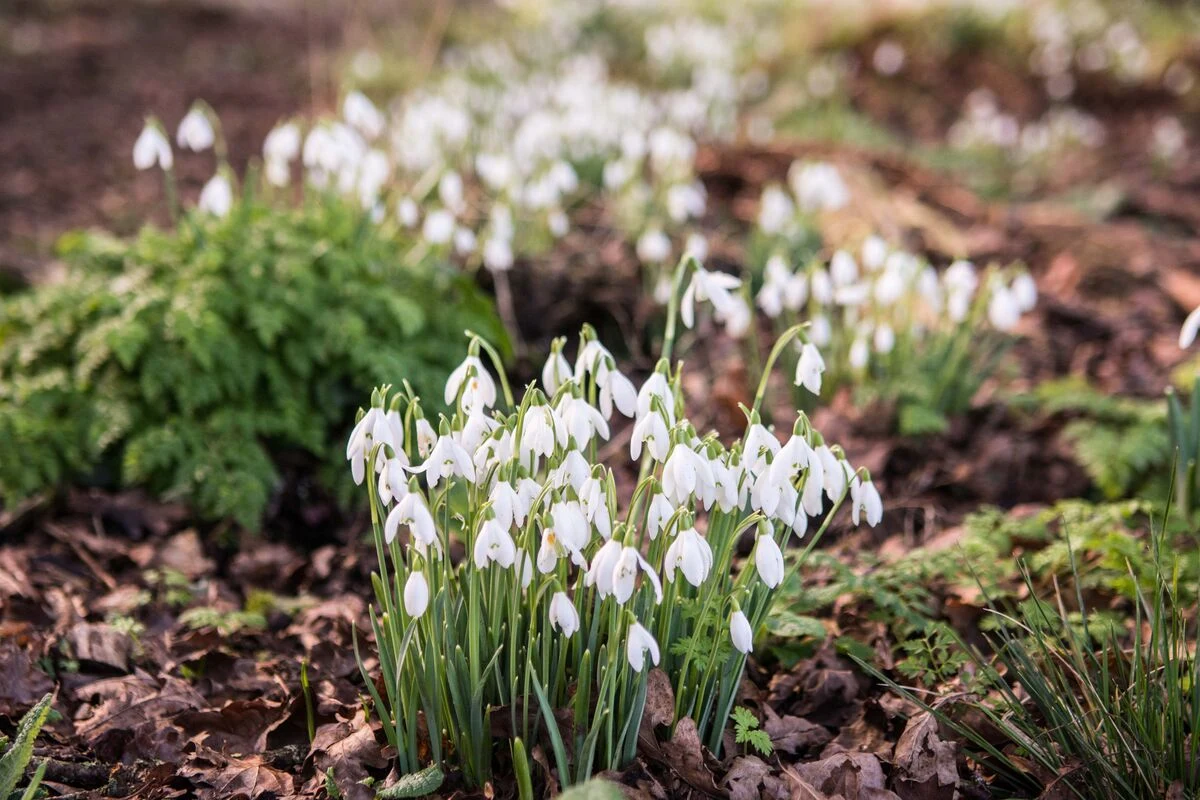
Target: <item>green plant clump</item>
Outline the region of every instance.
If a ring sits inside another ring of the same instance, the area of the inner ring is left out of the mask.
[[[222,220],[197,212],[184,217],[176,230],[145,229],[128,244],[100,234],[74,233],[63,238],[59,249],[68,266],[64,280],[0,301],[0,451],[21,456],[0,461],[0,502],[6,504],[72,482],[121,487],[142,486],[161,496],[185,500],[208,519],[230,518],[256,529],[280,478],[280,456],[299,452],[315,463],[334,464],[359,397],[388,376],[402,374],[434,396],[460,354],[463,330],[471,328],[499,342],[505,339],[490,302],[464,277],[435,263],[401,264],[399,243],[368,221],[360,209],[324,197],[292,209],[246,200]],[[327,472],[326,485],[336,489],[347,480]]]

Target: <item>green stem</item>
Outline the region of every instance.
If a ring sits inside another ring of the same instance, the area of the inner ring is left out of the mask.
[[[677,330],[677,322],[680,304],[680,290],[689,268],[694,265],[698,268],[699,264],[693,255],[686,254],[680,261],[675,270],[669,302],[667,320],[661,357],[670,363]]]
[[[803,330],[808,323],[801,323],[788,328],[777,340],[769,354],[762,371],[753,406],[753,411],[758,413],[766,392],[769,377],[776,361],[782,353],[785,346],[794,338],[798,338],[807,343],[808,339]]]

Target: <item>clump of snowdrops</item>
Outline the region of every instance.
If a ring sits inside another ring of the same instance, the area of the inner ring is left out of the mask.
[[[902,433],[919,434],[943,429],[947,416],[964,412],[981,383],[994,372],[1020,318],[1037,304],[1037,288],[1030,274],[1020,265],[980,269],[967,260],[957,260],[940,272],[925,260],[889,245],[878,236],[865,239],[858,254],[838,249],[827,264],[814,258],[796,268],[787,260],[787,239],[765,260],[763,282],[756,296],[756,305],[782,329],[803,320],[809,322],[808,336],[817,349],[797,355],[798,362],[820,360],[823,371],[809,373],[808,391],[816,394],[823,388],[853,385],[875,397],[896,402]]]
[[[655,665],[665,672],[675,693],[673,721],[691,717],[706,745],[717,752],[749,652],[788,569],[784,552],[793,538],[807,535],[810,548],[848,498],[854,521],[880,522],[882,502],[865,469],[852,469],[839,446],[828,444],[801,413],[784,442],[759,420],[766,380],[760,385],[742,437],[729,445],[695,427],[685,414],[680,365],[671,362],[676,316],[693,321],[698,300],[720,300],[730,287],[689,257],[676,270],[662,359],[638,388],[589,327],[581,332],[573,364],[561,339],[554,342],[538,383],[514,397],[496,351],[481,338],[471,337],[467,356],[446,382],[443,400],[454,412],[433,421],[409,387],[377,389],[349,438],[347,454],[354,476],[369,492],[378,562],[371,619],[378,650],[379,681],[359,658],[377,711],[404,773],[423,768],[423,756],[459,767],[467,781],[478,786],[489,780],[496,748],[493,731],[507,728],[516,771],[527,775],[526,742],[548,742],[560,783],[570,784],[633,759],[647,697],[648,673]],[[798,325],[779,338],[767,370],[792,340],[806,336]],[[749,559],[736,558],[735,544],[746,536],[753,542]],[[628,445],[613,434],[632,421]]]

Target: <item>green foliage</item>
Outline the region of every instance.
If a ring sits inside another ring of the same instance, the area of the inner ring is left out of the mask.
[[[1071,445],[1079,462],[1106,498],[1112,500],[1148,493],[1159,499],[1165,498],[1165,491],[1149,485],[1162,476],[1172,459],[1171,436],[1166,422],[1167,411],[1162,402],[1110,396],[1100,392],[1078,379],[1073,378],[1041,384],[1034,394],[1041,411],[1053,414],[1065,414],[1072,417],[1062,433]]]
[[[417,772],[408,774],[400,777],[394,785],[377,793],[375,797],[379,800],[396,800],[400,798],[410,798],[421,797],[432,793],[440,787],[444,780],[444,774],[439,766],[434,765]]]
[[[739,744],[747,744],[763,756],[770,756],[773,752],[773,745],[769,734],[765,731],[760,729],[760,723],[757,717],[748,709],[740,706],[733,709],[732,716],[735,728],[735,742]]]
[[[785,582],[783,599],[767,624],[768,630],[789,630],[791,621],[830,607],[839,597],[855,597],[854,606],[870,620],[885,623],[898,643],[897,670],[909,680],[933,686],[961,674],[966,662],[957,646],[956,635],[937,615],[938,596],[985,597],[992,602],[1021,602],[1026,589],[1023,571],[1041,592],[1051,591],[1056,584],[1113,602],[1132,601],[1153,587],[1159,566],[1145,545],[1152,504],[1136,501],[1098,504],[1073,499],[1028,515],[1010,515],[997,508],[983,509],[964,520],[962,536],[955,546],[932,551],[921,547],[887,564],[870,553],[860,553],[850,565],[830,553],[811,553],[805,572],[823,577],[821,585],[808,578]],[[1194,588],[1200,581],[1200,556],[1183,526],[1165,532],[1171,545],[1164,557],[1181,577],[1180,596],[1194,601]],[[1093,611],[1084,617],[1077,609],[1067,609],[1068,622],[1097,641],[1106,635],[1117,615]],[[1002,618],[990,615],[979,622],[982,629],[996,630]]]
[[[185,499],[207,518],[230,518],[255,529],[279,481],[278,457],[297,451],[333,468],[359,399],[389,376],[401,374],[432,397],[461,355],[463,329],[472,328],[500,342],[505,338],[487,299],[460,273],[428,263],[410,267],[400,262],[403,249],[353,207],[325,197],[298,208],[277,208],[247,200],[223,220],[194,213],[171,232],[147,228],[129,244],[96,234],[70,234],[60,242],[68,266],[65,280],[0,301],[0,450],[23,455],[0,463],[0,499],[7,503],[72,481],[146,487],[164,497]]]
[[[890,686],[931,711],[969,743],[972,758],[997,772],[996,788],[1001,791],[1042,794],[1052,782],[1060,795],[1092,799],[1137,800],[1168,796],[1195,797],[1200,787],[1200,740],[1194,735],[1200,723],[1200,664],[1195,655],[1196,601],[1196,577],[1184,580],[1165,534],[1160,531],[1143,547],[1143,559],[1154,567],[1150,587],[1138,586],[1131,610],[1116,624],[1102,612],[1100,621],[1082,588],[1085,579],[1071,560],[1075,592],[1056,591],[1043,600],[1031,579],[1025,583],[1032,599],[1016,605],[992,603],[989,610],[1004,621],[989,638],[990,655],[960,643],[960,648],[986,680],[988,693],[968,704],[988,724],[969,726],[946,706],[933,707],[890,680]]]
[[[48,719],[52,709],[53,695],[47,694],[23,717],[19,725],[15,738],[0,758],[0,798],[8,798],[16,789],[33,755],[34,743],[41,729]],[[22,798],[32,798],[36,792],[45,770],[45,761],[38,768]]]

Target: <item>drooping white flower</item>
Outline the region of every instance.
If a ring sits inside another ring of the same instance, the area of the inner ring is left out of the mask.
[[[741,610],[735,610],[731,615],[729,623],[730,634],[733,645],[740,653],[747,654],[753,651],[753,632],[746,616]]]
[[[650,501],[647,513],[647,533],[652,541],[656,539],[659,534],[664,531],[671,518],[675,514],[675,509],[667,498],[660,492],[656,492]]]
[[[825,163],[807,163],[795,162],[789,170],[789,181],[801,210],[808,212],[840,209],[849,203],[849,193],[836,167]]]
[[[513,525],[520,527],[524,524],[528,511],[512,484],[506,481],[498,481],[492,488],[488,499],[497,521],[506,529]]]
[[[476,237],[474,232],[470,229],[463,226],[458,226],[454,232],[453,241],[455,253],[460,256],[466,256],[474,251],[476,244]]]
[[[1200,330],[1200,307],[1196,307],[1186,318],[1180,330],[1179,345],[1181,349],[1187,349],[1194,343]]]
[[[886,322],[882,322],[876,326],[873,336],[873,343],[875,351],[882,354],[890,353],[894,349],[895,343],[895,333],[891,326]]]
[[[610,434],[608,425],[601,413],[584,399],[565,394],[558,404],[558,410],[569,437],[573,438],[576,446],[580,448],[586,448],[597,434],[603,439],[607,440]]]
[[[614,407],[627,417],[633,417],[636,411],[637,403],[637,391],[631,381],[615,368],[603,361],[595,373],[597,385],[600,391],[598,400],[601,412],[605,419],[611,419]]]
[[[667,498],[678,506],[685,505],[691,495],[699,491],[715,489],[715,480],[707,459],[682,443],[673,448],[664,466],[662,479],[663,491]]]
[[[658,645],[652,634],[639,623],[633,623],[630,627],[626,642],[627,658],[630,665],[636,672],[642,672],[645,666],[645,654],[649,651],[653,665],[658,665],[660,658],[660,653]]]
[[[405,470],[408,465],[407,458],[403,450],[398,450],[395,457],[386,460],[383,468],[380,472],[378,487],[381,502],[386,506],[394,499],[398,500],[404,496],[408,490]]]
[[[860,516],[864,518],[867,524],[872,527],[878,524],[882,518],[882,503],[879,493],[870,480],[863,481],[856,475],[851,481],[850,485],[851,497],[851,513],[853,524],[858,525],[860,521]]]
[[[689,528],[679,533],[666,552],[663,563],[664,575],[669,582],[674,580],[676,570],[682,570],[687,581],[694,587],[699,587],[708,576],[713,566],[713,554],[710,546],[695,528]]]
[[[531,406],[525,413],[520,446],[522,462],[527,463],[533,455],[547,457],[552,455],[556,446],[567,447],[567,430],[558,414],[549,405]]]
[[[580,620],[578,612],[568,596],[561,591],[554,594],[549,605],[549,619],[551,627],[559,630],[566,638],[570,638],[580,628]]]
[[[289,122],[280,125],[270,131],[264,140],[263,147],[263,156],[265,161],[281,163],[285,165],[290,164],[299,155],[301,146],[301,135],[299,127],[294,123]]]
[[[552,525],[542,530],[542,539],[537,559],[538,570],[547,575],[554,570],[559,558],[568,557],[577,566],[586,568],[587,564],[582,552],[591,537],[588,520],[580,504],[576,501],[568,501],[555,504],[551,510]]]
[[[199,209],[218,217],[225,217],[232,208],[233,200],[233,190],[230,180],[225,174],[218,172],[205,185],[201,191],[198,202]]]
[[[443,478],[462,477],[471,483],[475,482],[476,474],[473,462],[470,455],[452,435],[440,436],[425,462],[419,467],[411,470],[415,472],[423,472],[431,489],[436,488]]]
[[[438,434],[429,421],[423,417],[419,417],[415,422],[417,449],[418,455],[422,458],[427,458],[432,451],[438,440]]]
[[[756,475],[764,471],[769,463],[768,458],[779,452],[781,445],[778,439],[760,423],[753,423],[748,428],[745,438],[743,451],[745,455],[749,469]]]
[[[357,91],[348,94],[343,103],[343,116],[349,124],[371,139],[378,137],[382,131],[385,123],[383,116],[369,98]]]
[[[559,349],[555,349],[550,355],[544,365],[541,374],[543,386],[548,396],[553,396],[563,384],[572,377],[572,370],[570,365]]]
[[[515,260],[510,240],[493,235],[485,241],[483,249],[483,260],[485,267],[494,272],[502,272],[511,269]]]
[[[794,203],[789,195],[778,186],[770,185],[764,189],[760,202],[760,209],[757,221],[759,226],[765,233],[774,235],[781,233],[793,223],[796,211]]]
[[[671,249],[670,239],[659,229],[653,228],[644,232],[636,242],[636,251],[638,258],[644,263],[655,264],[664,262],[670,257]]]
[[[204,110],[197,106],[193,106],[182,120],[177,130],[176,141],[178,146],[197,152],[201,152],[213,146],[215,139],[215,134],[212,124]]]
[[[722,272],[713,272],[697,267],[694,272],[688,287],[682,298],[680,308],[680,318],[688,328],[694,327],[695,307],[696,302],[710,301],[719,315],[728,314],[739,301],[731,292],[742,284],[739,278]]]
[[[422,229],[422,236],[431,245],[443,245],[449,243],[453,235],[456,226],[453,214],[444,209],[436,209],[426,216]]]
[[[346,453],[346,459],[351,465],[353,479],[357,485],[361,485],[365,477],[365,462],[371,446],[372,434],[377,422],[381,421],[383,417],[383,409],[372,406],[356,424],[347,440]]]
[[[1036,283],[1031,275],[1027,272],[1022,272],[1014,278],[1010,288],[1020,311],[1025,314],[1036,306],[1038,294]]]
[[[998,330],[1006,332],[1015,327],[1020,318],[1020,309],[1017,299],[1008,287],[998,284],[993,287],[988,306],[989,321]]]
[[[496,398],[496,387],[495,382],[481,361],[477,356],[468,355],[450,374],[445,385],[444,398],[446,405],[453,407],[462,390],[462,407],[468,409],[475,408],[478,404],[488,409],[495,405]]]
[[[888,254],[888,245],[882,238],[872,235],[865,240],[862,246],[861,253],[862,262],[865,267],[870,270],[875,270],[883,266]]]
[[[473,553],[474,565],[479,569],[484,569],[490,561],[496,563],[505,568],[513,566],[516,556],[516,547],[510,534],[494,519],[484,521],[476,538]]]
[[[660,462],[666,459],[670,448],[670,437],[668,429],[660,414],[656,413],[650,413],[637,421],[631,434],[630,447],[631,456],[635,462],[640,459],[643,445],[647,445],[648,451],[653,459]]]
[[[781,584],[785,575],[785,564],[782,551],[770,534],[757,536],[754,554],[755,558],[755,566],[760,578],[768,588],[773,589]]]
[[[836,502],[845,490],[847,477],[840,461],[828,445],[822,444],[814,448],[814,453],[821,463],[825,490],[826,494],[830,500]]]
[[[403,496],[389,514],[384,523],[385,541],[389,544],[393,541],[400,525],[408,526],[414,542],[421,550],[431,544],[438,546],[437,532],[434,520],[421,495],[411,491]]]
[[[852,255],[844,250],[838,249],[832,256],[829,269],[831,279],[836,287],[850,286],[858,281],[858,266]]]
[[[147,170],[157,165],[164,170],[170,170],[173,166],[173,155],[169,142],[159,126],[152,122],[147,122],[136,141],[133,150],[133,160],[135,167],[139,170]]]
[[[851,367],[856,370],[862,370],[867,366],[869,359],[870,352],[868,344],[865,338],[859,336],[854,339],[851,345],[848,355],[848,362]]]
[[[424,614],[428,607],[430,596],[428,584],[423,573],[419,572],[412,572],[406,582],[403,595],[405,609],[410,617],[419,618]]]
[[[396,211],[397,220],[406,228],[410,229],[415,227],[419,221],[420,217],[419,207],[411,197],[403,197],[397,202]]]
[[[819,395],[821,390],[822,374],[825,369],[825,363],[817,347],[809,341],[802,346],[795,373],[795,385],[803,387],[815,395]]]
[[[639,421],[650,414],[655,407],[654,399],[658,398],[662,410],[666,415],[667,425],[673,425],[675,420],[675,399],[666,376],[659,372],[655,372],[646,379],[637,395],[636,416]]]

